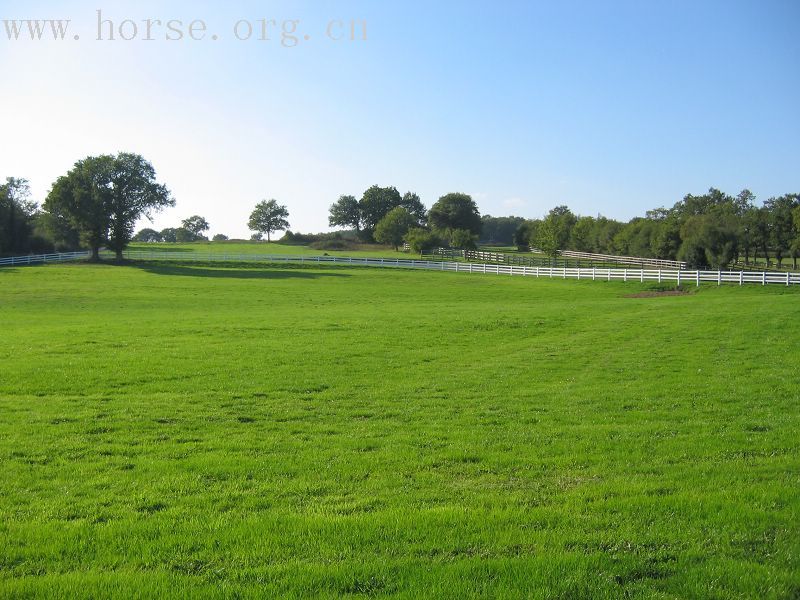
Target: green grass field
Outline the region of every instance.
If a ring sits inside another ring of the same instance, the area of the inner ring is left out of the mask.
[[[704,286],[688,295],[631,298],[649,286],[374,269],[145,263],[127,266],[64,265],[0,270],[0,597],[237,597],[736,598],[800,598],[800,289]]]
[[[141,250],[154,252],[175,253],[198,255],[292,255],[318,256],[326,254],[333,256],[366,256],[382,258],[398,258],[405,259],[415,257],[407,252],[397,252],[390,248],[375,244],[360,245],[357,249],[341,250],[321,250],[312,248],[307,245],[258,242],[195,242],[182,244],[172,243],[157,243],[153,244],[137,243],[131,245],[129,250]]]

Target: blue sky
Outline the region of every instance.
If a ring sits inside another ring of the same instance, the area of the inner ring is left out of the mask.
[[[472,193],[484,214],[537,217],[561,203],[578,212],[626,219],[714,186],[734,194],[748,186],[760,199],[800,190],[800,3],[792,0],[701,2],[299,2],[178,2],[24,2],[0,1],[0,19],[72,19],[67,41],[8,41],[0,28],[0,69],[5,85],[0,101],[0,176],[28,177],[37,200],[42,200],[56,178],[84,155],[132,150],[146,156],[175,195],[177,206],[157,217],[155,227],[176,226],[181,218],[200,213],[212,223],[212,232],[245,237],[247,216],[258,200],[274,197],[289,207],[293,231],[327,230],[327,208],[341,194],[359,195],[373,183],[418,192],[428,207],[447,191]],[[247,19],[258,30],[261,19],[299,20],[299,33],[311,37],[290,49],[273,36],[270,42],[235,40],[233,25]],[[146,18],[184,21],[203,20],[209,28],[203,41],[165,41],[157,27],[154,41],[143,41]],[[96,41],[98,7],[117,27],[126,18],[138,22],[139,40]],[[324,36],[330,20],[367,22],[368,41],[331,41]]]

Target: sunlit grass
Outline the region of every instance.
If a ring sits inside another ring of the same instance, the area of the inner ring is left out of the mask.
[[[798,346],[800,339],[800,296],[795,289],[705,286],[684,296],[629,298],[648,286],[390,270],[146,263],[126,267],[75,265],[0,270],[0,596],[99,597],[340,597],[345,596],[561,598],[792,598],[800,594],[800,492]]]

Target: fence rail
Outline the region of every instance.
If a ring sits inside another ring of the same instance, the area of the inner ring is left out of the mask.
[[[677,269],[686,269],[688,265],[684,262],[661,259],[612,255],[607,255],[566,250],[561,250],[558,255],[568,258],[582,259],[603,262],[614,262],[622,264],[626,264],[664,268]]]
[[[0,266],[8,266],[27,265],[58,262],[65,262],[86,259],[91,255],[87,250],[80,252],[60,253],[18,256],[14,257],[0,258]]]
[[[536,266],[569,268],[594,267],[620,267],[637,266],[641,268],[649,267],[667,269],[687,269],[686,263],[676,261],[575,252],[571,251],[561,251],[558,257],[554,258],[535,257],[522,254],[437,248],[432,251],[431,257],[445,259],[462,259],[482,262],[506,264],[521,266]],[[534,248],[531,252],[540,252]]]
[[[800,273],[784,272],[720,271],[691,271],[676,269],[581,268],[503,265],[497,264],[358,257],[281,255],[176,253],[134,250],[124,252],[124,257],[131,260],[154,261],[220,262],[250,262],[308,264],[331,264],[393,268],[420,269],[447,272],[601,281],[650,282],[674,282],[678,285],[709,283],[723,284],[800,285]],[[49,262],[64,262],[88,258],[88,252],[77,252],[2,259],[1,265],[22,265]]]

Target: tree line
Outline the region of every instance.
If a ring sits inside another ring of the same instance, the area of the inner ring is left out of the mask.
[[[776,261],[779,266],[790,257],[796,269],[800,253],[800,194],[790,194],[769,198],[760,207],[749,189],[732,196],[714,188],[701,195],[688,194],[670,209],[661,207],[625,223],[604,217],[578,216],[566,206],[555,207],[542,219],[526,220],[519,217],[482,216],[470,195],[452,192],[439,198],[428,211],[416,192],[401,194],[395,187],[370,186],[361,196],[343,195],[329,207],[329,226],[349,229],[363,242],[376,242],[397,247],[407,242],[416,253],[440,245],[472,250],[480,241],[536,248],[553,257],[564,250],[686,261],[690,266],[722,268],[738,262]],[[28,181],[9,177],[0,187],[0,254],[18,254],[90,248],[93,260],[98,260],[101,246],[113,250],[119,259],[129,242],[187,242],[205,240],[210,224],[199,214],[183,220],[179,228],[154,229],[146,228],[133,235],[134,223],[176,203],[167,187],[157,182],[154,167],[138,154],[122,153],[79,160],[67,174],[57,179],[41,208],[31,200]],[[273,233],[289,229],[287,207],[272,199],[257,203],[247,223],[254,233],[251,239],[271,241]],[[227,240],[227,236],[216,234],[214,241]]]
[[[162,241],[176,242],[206,240],[204,233],[211,227],[206,219],[198,215],[184,219],[179,228],[169,228],[159,231],[149,228],[142,229],[134,237],[134,225],[142,218],[152,219],[154,213],[175,205],[175,201],[167,187],[156,180],[156,172],[152,165],[138,154],[120,153],[116,155],[91,156],[77,162],[70,171],[56,180],[41,207],[31,200],[30,187],[27,180],[9,177],[0,187],[0,255],[39,253],[89,248],[92,261],[100,260],[100,248],[107,248],[115,252],[117,259],[121,261],[123,250],[133,241],[155,242]],[[273,200],[265,200],[257,204],[250,217],[248,225],[255,232],[253,240],[266,235],[268,240],[273,232],[288,228],[288,210]],[[218,241],[228,238],[219,233],[213,238]]]
[[[670,209],[660,208],[648,211],[645,217],[637,217],[626,223],[600,216],[596,217],[576,216],[566,205],[553,208],[543,219],[525,221],[515,233],[515,243],[520,247],[534,247],[553,257],[561,250],[566,250],[684,261],[694,267],[723,268],[737,262],[748,264],[762,260],[769,265],[773,258],[780,267],[786,258],[792,258],[795,269],[800,255],[800,194],[790,194],[770,198],[757,207],[755,195],[747,189],[732,197],[712,187],[705,195],[688,194]]]
[[[420,251],[443,243],[456,247],[475,248],[482,229],[481,215],[472,197],[462,193],[450,193],[442,196],[428,211],[416,193],[410,192],[401,195],[395,187],[382,187],[375,185],[365,191],[360,200],[351,195],[342,195],[329,209],[329,226],[334,227],[344,227],[354,230],[363,242],[376,242],[392,246],[396,249],[405,242],[409,243],[413,250]]]

